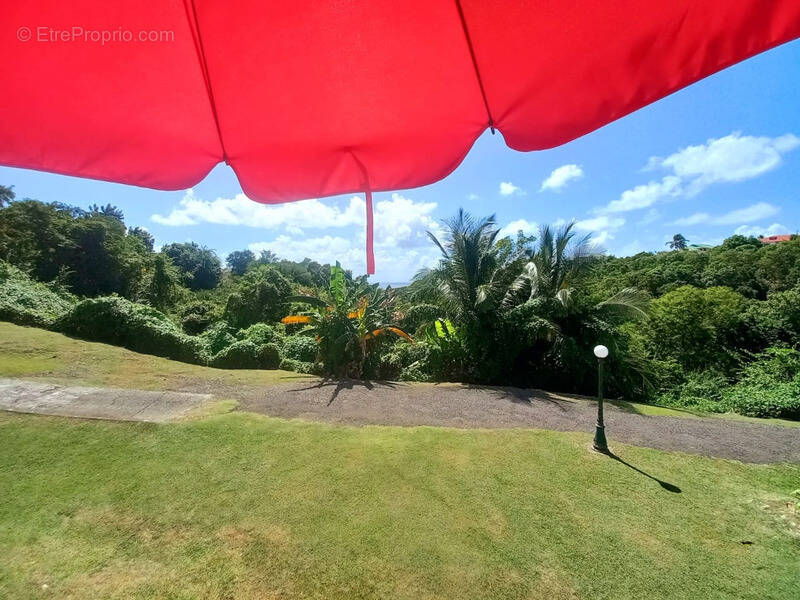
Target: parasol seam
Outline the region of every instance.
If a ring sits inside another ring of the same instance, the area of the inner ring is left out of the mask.
[[[191,31],[192,31],[195,48],[203,76],[207,94],[222,152],[222,159],[227,164],[229,163],[228,156],[223,139],[215,100],[208,70],[205,53],[196,12],[194,4],[194,0],[184,0],[184,4]]]
[[[463,31],[469,51],[474,70],[486,111],[488,119],[488,125],[493,136],[495,132],[495,123],[490,109],[483,82],[479,69],[472,41],[461,4],[460,0],[455,0],[455,2]]]

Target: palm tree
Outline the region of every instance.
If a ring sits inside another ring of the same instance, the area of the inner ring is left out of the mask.
[[[328,372],[337,376],[361,377],[368,354],[382,335],[391,333],[411,342],[412,338],[404,331],[390,323],[395,299],[392,289],[383,290],[376,284],[369,284],[365,275],[354,279],[347,275],[338,263],[331,267],[329,286],[318,296],[292,296],[289,301],[310,305],[312,309],[282,318],[284,324],[303,324],[307,326],[300,332],[314,335],[319,343],[319,354]]]
[[[591,301],[577,292],[580,276],[591,267],[593,252],[589,236],[577,237],[574,222],[558,230],[548,226],[542,227],[536,244],[531,248],[526,244],[510,253],[503,251],[493,216],[478,220],[461,209],[454,218],[445,222],[447,234],[443,241],[428,233],[442,255],[437,267],[419,272],[412,286],[412,300],[423,298],[437,302],[452,321],[454,335],[444,336],[437,331],[436,338],[453,338],[465,351],[463,378],[477,381],[508,380],[509,372],[519,356],[527,366],[537,360],[540,367],[552,356],[556,360],[566,360],[562,347],[591,346],[600,341],[610,343],[616,323],[646,314],[647,295],[633,289],[624,289],[602,302]]]
[[[593,261],[593,250],[590,236],[576,237],[573,222],[556,231],[546,225],[541,229],[538,243],[521,273],[509,287],[501,305],[507,310],[506,321],[515,325],[516,339],[522,348],[517,368],[532,374],[540,382],[545,382],[557,388],[586,389],[586,375],[591,372],[591,347],[597,343],[611,345],[619,369],[628,373],[636,372],[634,376],[641,378],[642,370],[631,358],[617,351],[617,324],[647,316],[649,300],[647,294],[633,288],[625,288],[605,300],[598,302],[580,294],[580,277],[591,268]]]
[[[513,265],[519,257],[518,252],[506,257],[501,256],[497,243],[498,231],[494,215],[479,219],[460,208],[455,217],[444,221],[446,236],[442,241],[429,231],[428,236],[439,249],[442,256],[436,267],[421,270],[415,277],[411,292],[417,297],[434,297],[451,318],[462,322],[474,320],[482,315],[495,311],[516,274]]]
[[[539,242],[530,256],[521,273],[508,288],[503,299],[503,306],[508,307],[520,304],[520,295],[527,295],[526,301],[538,300],[554,304],[564,310],[569,310],[573,304],[575,280],[584,272],[589,265],[588,259],[591,255],[590,239],[589,235],[576,239],[575,223],[571,222],[557,231],[548,225],[540,228]]]
[[[682,250],[687,249],[688,241],[682,234],[678,233],[673,236],[672,240],[665,243],[665,245],[669,246],[671,250]]]
[[[575,288],[578,278],[590,268],[593,255],[590,234],[576,239],[575,223],[571,222],[557,231],[547,225],[541,227],[539,241],[522,272],[507,289],[502,305],[507,308],[533,302],[538,305],[540,316],[544,318],[555,318],[568,315],[580,309]],[[621,314],[644,316],[649,298],[634,288],[626,288],[611,297],[595,305],[594,309]]]

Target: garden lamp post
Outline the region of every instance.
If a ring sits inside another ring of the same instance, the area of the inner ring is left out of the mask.
[[[609,352],[608,348],[603,345],[597,345],[594,349],[594,355],[596,356],[598,364],[598,407],[596,427],[593,444],[593,449],[599,452],[608,453],[609,451],[605,434],[603,411],[603,363]]]

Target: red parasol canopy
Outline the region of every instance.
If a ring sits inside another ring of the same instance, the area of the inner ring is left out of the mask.
[[[232,166],[249,198],[272,203],[351,192],[368,192],[368,247],[371,240],[371,191],[411,188],[437,181],[452,172],[487,126],[500,131],[510,147],[524,152],[563,144],[740,60],[800,36],[800,0],[167,0],[153,3],[140,0],[5,0],[0,7],[0,80],[6,84],[0,111],[0,164],[171,190],[194,186],[221,160]]]

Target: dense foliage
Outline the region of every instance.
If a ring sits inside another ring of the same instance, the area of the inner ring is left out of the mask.
[[[199,339],[184,334],[166,315],[155,309],[144,305],[133,303],[121,297],[101,297],[81,301],[58,319],[54,325],[55,330],[89,340],[103,342],[121,346],[136,351],[202,365],[205,361],[205,349]]]
[[[76,294],[90,296],[117,293],[123,295],[136,295],[149,266],[150,252],[139,236],[128,235],[124,224],[120,219],[102,212],[84,210],[59,204],[45,204],[28,199],[13,202],[0,211],[0,258],[24,270],[39,281],[47,282],[57,280]]]
[[[393,313],[395,297],[391,290],[382,290],[375,284],[369,284],[364,276],[354,279],[337,264],[331,270],[329,285],[317,296],[294,296],[292,300],[312,307],[301,314],[284,317],[281,322],[291,325],[305,325],[301,332],[313,335],[318,343],[317,353],[327,373],[337,376],[361,377],[374,375],[377,367],[376,361],[385,334],[391,333],[411,342],[407,333],[390,323]]]
[[[444,236],[430,238],[441,254],[439,262],[399,290],[384,289],[335,265],[282,260],[271,252],[236,251],[223,262],[212,250],[193,243],[169,244],[156,253],[152,236],[143,228],[126,226],[122,212],[111,204],[83,209],[16,198],[12,187],[0,187],[0,319],[62,331],[73,335],[185,361],[225,368],[284,368],[299,372],[412,381],[448,381],[537,387],[557,391],[593,394],[596,384],[596,363],[591,350],[598,342],[609,346],[608,393],[628,399],[655,402],[708,411],[733,411],[752,416],[800,418],[800,239],[768,245],[753,237],[732,236],[716,247],[698,248],[678,234],[668,244],[670,250],[621,258],[594,254],[588,238],[577,237],[571,224],[558,230],[545,226],[534,236],[500,237],[494,217],[476,218],[462,211],[446,222]]]
[[[33,280],[23,272],[7,263],[0,262],[0,320],[12,322],[21,325],[27,325],[41,327],[50,327],[54,321],[68,311],[74,300],[69,294],[52,286]]]
[[[212,250],[191,241],[190,243],[172,243],[163,247],[162,252],[170,258],[182,275],[184,284],[191,290],[213,289],[219,284],[222,274],[221,264],[219,259]]]

